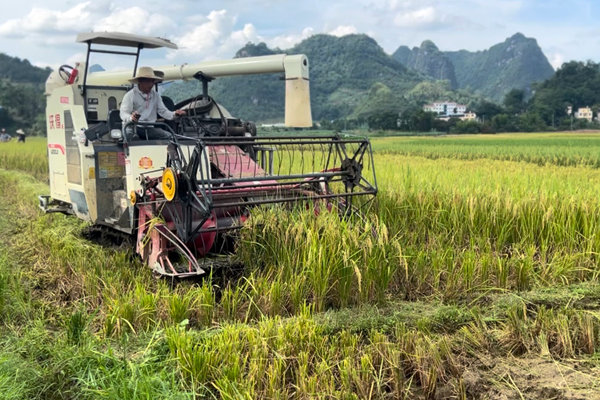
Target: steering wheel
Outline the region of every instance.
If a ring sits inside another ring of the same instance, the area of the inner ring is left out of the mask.
[[[194,115],[201,114],[209,112],[212,108],[214,104],[214,100],[209,96],[200,95],[185,100],[174,105],[174,109],[181,109],[185,106],[190,105],[187,110],[189,115]]]
[[[61,65],[58,71],[60,77],[68,84],[73,84],[78,74],[78,70],[68,65]]]

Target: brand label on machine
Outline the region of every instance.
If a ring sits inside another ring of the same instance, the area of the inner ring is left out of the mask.
[[[138,166],[139,164],[139,168],[144,169],[148,169],[152,168],[153,164],[153,162],[151,158],[147,157],[142,157],[139,161]]]
[[[48,116],[48,128],[51,129],[60,129],[65,127],[61,123],[61,114],[56,113],[58,114],[52,114]]]
[[[50,154],[56,155],[60,153],[65,154],[65,149],[62,145],[58,144],[54,144],[52,143],[47,145],[50,151]]]

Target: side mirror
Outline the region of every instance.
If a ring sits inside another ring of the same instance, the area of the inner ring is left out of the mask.
[[[97,140],[102,136],[108,133],[108,127],[106,123],[104,122],[100,122],[88,128],[85,132],[85,137],[86,137],[88,141],[92,141]]]

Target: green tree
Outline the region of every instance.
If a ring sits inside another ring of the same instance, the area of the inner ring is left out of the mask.
[[[481,124],[476,121],[470,120],[464,121],[459,121],[453,128],[451,132],[458,134],[476,134],[481,132]]]
[[[554,125],[561,129],[570,129],[571,117],[567,113],[567,106],[573,106],[573,113],[582,107],[600,105],[600,65],[590,61],[586,63],[573,61],[563,64],[552,78],[536,86],[535,94],[528,104],[528,110],[541,116],[547,125]]]
[[[525,92],[522,90],[514,89],[507,93],[504,99],[503,104],[506,111],[509,115],[514,115],[522,113],[525,109]]]
[[[29,128],[35,123],[37,116],[44,113],[44,97],[40,87],[32,84],[19,84],[8,82],[4,82],[0,81],[0,106],[5,110],[3,119],[8,121],[8,125],[15,127]]]
[[[487,101],[482,101],[475,106],[475,112],[480,119],[490,121],[494,116],[505,113],[505,111],[502,107],[497,104]]]
[[[523,114],[519,116],[518,123],[519,130],[523,132],[537,132],[546,130],[547,127],[540,115],[534,112],[529,112]]]
[[[491,126],[494,131],[499,132],[508,132],[515,131],[516,129],[512,120],[512,117],[507,114],[500,114],[493,117],[491,121]]]
[[[379,130],[398,130],[398,114],[390,112],[383,112],[371,115],[368,119],[368,124],[370,129]]]
[[[422,132],[428,132],[434,129],[435,113],[431,112],[427,112],[423,110],[419,110],[413,114],[411,119],[412,119],[411,123],[413,131]]]

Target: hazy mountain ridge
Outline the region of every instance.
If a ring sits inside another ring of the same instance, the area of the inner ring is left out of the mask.
[[[432,41],[427,40],[422,43],[420,47],[415,47],[411,50],[406,46],[400,46],[392,55],[392,57],[407,67],[414,69],[424,74],[437,80],[449,80],[451,89],[456,89],[459,87],[455,73],[454,66],[448,57],[442,52],[438,48]]]
[[[306,54],[310,61],[311,97],[314,120],[348,117],[364,117],[374,113],[402,109],[415,99],[411,92],[422,82],[432,80],[447,80],[452,90],[461,89],[463,94],[449,97],[485,97],[499,103],[511,89],[521,89],[531,94],[531,84],[549,79],[555,72],[535,40],[517,34],[485,51],[471,52],[467,51],[443,52],[431,41],[424,41],[422,45],[411,49],[401,45],[392,56],[385,53],[375,40],[364,34],[357,34],[338,37],[323,34],[310,37],[288,50],[271,49],[264,43],[255,44],[249,43],[236,53],[236,58],[279,54]],[[211,93],[233,114],[242,118],[261,121],[282,119],[284,111],[284,83],[279,80],[281,74],[223,78],[217,79],[211,86]],[[165,93],[177,100],[199,94],[198,83],[177,83],[166,88]]]
[[[474,52],[462,51],[445,53],[454,65],[459,87],[464,88],[470,88],[475,92],[496,101],[501,101],[506,93],[513,89],[525,90],[530,95],[532,83],[541,82],[552,77],[555,72],[536,40],[517,33],[504,42],[493,46],[488,50]]]
[[[535,39],[527,38],[522,33],[517,33],[502,43],[497,44],[486,50],[474,52],[465,50],[441,52],[432,41],[424,41],[422,45],[411,50],[405,46],[400,46],[393,55],[395,59],[407,66],[436,79],[456,80],[456,86],[452,85],[453,88],[468,89],[478,94],[497,102],[502,101],[503,97],[512,89],[524,90],[530,95],[532,83],[541,82],[553,76],[554,70]]]
[[[339,37],[321,34],[310,37],[288,50],[271,49],[264,43],[249,43],[236,53],[236,58],[279,54],[306,54],[310,60],[311,100],[314,120],[364,117],[381,112],[397,112],[410,106],[417,107],[436,96],[472,104],[483,96],[500,103],[506,93],[515,88],[530,92],[532,83],[542,81],[554,75],[554,71],[535,40],[517,34],[485,51],[471,52],[467,51],[443,52],[431,41],[425,41],[420,47],[411,49],[403,45],[391,56],[384,51],[375,40],[365,34],[356,34]],[[242,76],[216,79],[210,86],[210,93],[234,115],[247,120],[264,121],[281,121],[284,115],[285,85],[281,74]],[[32,125],[31,115],[17,98],[29,99],[35,110],[43,110],[43,95],[37,96],[34,92],[40,92],[51,69],[34,67],[28,61],[0,54],[0,84],[5,95],[0,94],[0,105],[5,108],[1,122],[5,125]],[[200,94],[198,82],[178,82],[165,87],[164,93],[177,101]],[[95,64],[90,68],[99,72],[102,68]]]

